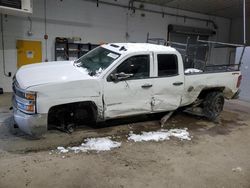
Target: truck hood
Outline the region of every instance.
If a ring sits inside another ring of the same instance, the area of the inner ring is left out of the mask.
[[[85,69],[77,67],[74,66],[72,61],[58,61],[54,62],[45,62],[29,65],[24,66],[19,69],[16,74],[16,79],[18,82],[19,86],[23,89],[27,89],[28,87],[35,86],[43,84],[55,83],[60,82],[66,82],[80,80],[90,79],[94,79],[94,77],[91,77]]]

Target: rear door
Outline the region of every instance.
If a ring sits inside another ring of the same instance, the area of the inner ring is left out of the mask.
[[[155,64],[155,68],[157,77],[154,80],[153,86],[154,92],[152,103],[154,105],[152,106],[153,112],[169,111],[177,109],[180,105],[184,88],[184,82],[183,67],[181,57],[180,55],[174,54],[156,53],[154,54]]]

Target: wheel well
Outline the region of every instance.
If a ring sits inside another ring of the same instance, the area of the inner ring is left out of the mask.
[[[52,129],[56,127],[60,127],[70,123],[74,123],[76,126],[85,125],[91,122],[92,122],[96,121],[97,117],[97,107],[95,103],[91,101],[85,101],[83,102],[78,102],[63,104],[57,105],[50,108],[48,114],[48,129]]]
[[[204,99],[207,95],[209,93],[214,92],[218,91],[216,92],[220,91],[218,92],[223,92],[225,88],[226,87],[217,87],[213,88],[204,88],[200,93],[198,97],[200,99]]]

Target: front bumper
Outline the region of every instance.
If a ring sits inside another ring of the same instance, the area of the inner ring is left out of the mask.
[[[15,122],[22,131],[30,135],[37,136],[41,135],[47,131],[47,114],[37,114],[29,115],[24,113],[20,111],[14,107],[13,109],[14,119]]]

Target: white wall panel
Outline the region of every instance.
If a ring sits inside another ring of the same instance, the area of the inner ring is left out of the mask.
[[[141,16],[142,11],[136,11],[135,14],[125,8],[111,6],[100,4],[97,8],[95,3],[88,2],[81,0],[47,0],[47,34],[49,35],[48,46],[48,61],[54,60],[54,41],[56,36],[67,37],[72,37],[77,36],[82,38],[82,42],[89,42],[93,43],[106,42],[124,42],[128,41],[133,42],[145,42],[147,33],[148,31],[151,37],[155,37],[166,38],[167,34],[167,28],[169,24],[173,24],[205,28],[212,28],[211,24],[199,21],[167,16],[163,17],[158,14],[145,12],[145,17]],[[43,39],[45,26],[44,25],[44,0],[34,0],[33,2],[32,29],[33,35],[28,37],[29,23],[27,17],[21,17],[9,16],[4,19],[4,29],[6,52],[6,72],[12,72],[12,76],[16,71],[16,39],[41,40],[42,42],[43,54],[43,60],[45,60],[45,40]],[[145,8],[168,12],[182,15],[193,16],[199,18],[212,19],[218,24],[217,35],[210,40],[217,40],[225,42],[229,41],[230,20],[224,18],[214,17],[190,12],[150,5],[145,5]],[[11,78],[5,77],[3,74],[3,66],[1,45],[0,41],[0,87],[4,87],[4,91],[11,91]],[[126,5],[128,5],[128,1],[116,1],[110,0],[110,2],[119,3]],[[126,38],[126,31],[129,35],[129,38]]]

